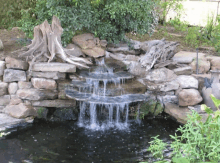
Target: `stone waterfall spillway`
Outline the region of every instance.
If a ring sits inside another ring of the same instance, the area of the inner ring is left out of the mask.
[[[97,63],[98,65],[93,72],[83,71],[79,73],[79,78],[83,80],[72,80],[71,84],[66,88],[65,92],[68,97],[76,100],[80,102],[79,106],[80,108],[80,112],[78,122],[79,127],[85,127],[94,130],[104,130],[110,128],[115,127],[119,129],[124,129],[128,128],[129,106],[130,102],[131,103],[143,101],[147,98],[144,94],[126,94],[123,88],[125,81],[130,80],[134,78],[131,74],[124,71],[114,73],[112,69],[107,66],[103,61]],[[110,84],[113,89],[109,89],[106,87]]]

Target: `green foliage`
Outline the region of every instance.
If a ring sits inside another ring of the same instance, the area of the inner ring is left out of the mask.
[[[220,131],[219,133],[220,127],[220,110],[213,112],[210,108],[205,105],[202,105],[202,109],[209,115],[204,123],[202,120],[202,116],[197,113],[193,111],[191,115],[189,115],[187,123],[183,126],[176,129],[181,133],[179,137],[176,133],[174,136],[170,135],[173,140],[170,146],[173,151],[173,157],[172,161],[177,163],[186,162],[186,161],[191,162],[209,161],[216,162],[220,160]],[[157,137],[153,137],[155,143],[150,142],[151,145],[149,149],[152,153],[160,158],[163,158],[161,152],[162,154],[163,149],[162,147],[158,148],[158,144],[162,144],[162,143]],[[216,99],[212,94],[211,97],[216,106],[219,107],[220,105],[220,100]],[[157,152],[161,155],[158,155],[153,153],[157,150],[155,149],[162,150]]]
[[[200,45],[200,41],[199,38],[201,37],[200,28],[201,27],[189,27],[187,30],[187,34],[184,39],[186,40],[184,40],[186,44],[192,47],[196,47],[196,48]]]
[[[150,146],[148,149],[148,152],[149,150],[152,154],[154,158],[155,157],[158,158],[163,159],[163,152],[166,148],[167,144],[163,142],[163,141],[158,138],[160,136],[158,135],[154,137],[152,137],[153,140],[149,142]]]
[[[21,10],[31,10],[32,7],[35,7],[36,1],[37,0],[8,0],[6,1],[0,0],[0,18],[0,28],[6,28],[13,27],[18,25],[17,22],[21,17]]]
[[[43,22],[46,18],[49,22],[54,14],[60,19],[62,27],[64,29],[62,37],[63,44],[66,45],[71,39],[78,31],[90,32],[95,34],[95,36],[108,40],[110,42],[115,42],[125,40],[125,33],[129,32],[134,31],[140,34],[145,34],[152,31],[156,22],[156,15],[154,12],[154,1],[130,0],[67,0],[37,0],[36,7],[31,10],[22,10],[22,18],[20,22],[22,28],[30,37],[33,32],[33,27],[38,24]],[[33,18],[33,12],[35,16]]]

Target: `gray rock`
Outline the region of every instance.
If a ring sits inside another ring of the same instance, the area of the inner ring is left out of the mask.
[[[5,95],[8,93],[8,83],[0,82],[0,96]]]
[[[18,84],[15,82],[11,83],[9,83],[8,90],[9,94],[11,95],[16,94],[16,93],[18,89]]]
[[[26,73],[25,71],[17,70],[9,69],[5,69],[4,72],[3,81],[6,82],[22,81],[26,81]]]
[[[174,57],[171,59],[175,62],[183,64],[189,64],[193,61],[193,57]]]
[[[11,69],[26,70],[28,70],[29,66],[29,64],[27,62],[13,58],[9,57],[7,57],[5,58],[6,66],[8,69]]]
[[[53,90],[47,90],[31,89],[22,89],[17,91],[17,96],[22,99],[32,100],[36,101],[34,100],[50,100],[57,99],[58,95],[58,92]]]
[[[76,72],[76,66],[72,64],[64,63],[51,62],[49,63],[34,63],[32,69],[32,71],[36,71],[49,72],[47,71],[52,72],[67,72],[71,73]]]
[[[82,51],[77,45],[73,44],[68,44],[66,48],[69,49],[70,49],[74,52],[71,52],[75,54],[73,55],[77,57],[83,56],[83,52]]]
[[[209,60],[208,62],[206,58],[202,58],[198,60],[198,73],[203,73],[201,74],[207,73],[210,69],[210,64]],[[196,73],[197,63],[197,61],[195,60],[189,65],[191,66],[194,73]]]
[[[78,35],[73,37],[72,39],[73,43],[77,44],[77,45],[83,49],[91,49],[95,47],[96,45],[94,39],[94,35],[90,33],[83,33],[85,34]]]
[[[191,76],[183,75],[181,75],[177,77],[176,80],[180,85],[181,88],[193,88],[198,89],[198,81],[195,77]]]
[[[3,43],[1,39],[0,40],[0,51],[4,49]]]
[[[6,106],[6,108],[4,110],[5,113],[8,114],[13,117],[18,118],[25,118],[29,116],[35,116],[37,115],[36,111],[31,107],[33,106],[27,106],[22,103],[18,105],[10,105]]]
[[[174,71],[176,75],[191,75],[193,73],[192,68],[191,66],[188,66],[184,67],[180,67],[172,70]]]
[[[101,46],[101,47],[106,48],[107,44],[107,41],[105,40],[100,40],[100,42],[99,42]]]
[[[200,94],[198,90],[194,89],[183,89],[183,90],[179,92],[178,96],[179,100],[179,105],[182,106],[187,106],[196,105],[202,101],[203,99]]]
[[[5,106],[9,104],[11,100],[11,99],[10,95],[3,95],[5,96],[0,96],[0,104],[1,106]]]
[[[95,47],[91,49],[83,49],[82,52],[87,55],[92,57],[95,58],[101,57],[105,55],[105,50],[99,47]]]
[[[41,119],[45,119],[46,120],[47,119],[48,109],[44,107],[34,107],[32,108],[36,111],[37,115],[36,117]]]
[[[160,103],[165,105],[167,103],[171,103],[178,104],[178,97],[175,95],[171,95],[159,96],[158,94],[157,99]]]
[[[3,113],[4,111],[5,106],[0,106],[0,113]]]
[[[32,83],[30,82],[19,81],[18,84],[18,88],[21,89],[27,89],[32,88]]]
[[[146,69],[142,67],[140,63],[139,62],[131,61],[128,70],[129,68],[129,72],[134,75],[141,76],[142,77],[146,75]]]
[[[109,51],[113,53],[118,53],[129,54],[136,55],[140,54],[140,51],[136,50],[130,50],[130,49],[125,43],[125,45],[118,47],[114,48],[116,47],[109,47],[108,46],[107,51]]]
[[[32,71],[31,74],[32,77],[36,78],[40,78],[53,79],[55,80],[60,79],[65,79],[66,77],[66,73],[56,72],[36,72]]]
[[[3,76],[4,75],[4,71],[6,67],[5,65],[5,61],[0,61],[0,76]]]
[[[177,78],[177,76],[173,71],[166,68],[159,68],[161,69],[156,69],[149,72],[146,76],[146,80],[157,83],[166,82],[171,81]]]
[[[57,85],[55,80],[50,79],[38,78],[33,78],[31,79],[32,85],[35,87],[33,88],[42,89],[46,89],[53,90],[57,89]]]
[[[174,90],[177,90],[179,87],[179,83],[176,81],[172,81],[164,83],[163,87],[159,90],[161,91],[166,92]]]
[[[33,101],[32,104],[33,106],[42,107],[54,107],[59,108],[68,107],[72,107],[76,105],[76,101],[74,100],[46,100],[42,101]]]
[[[10,103],[8,104],[11,105],[19,105],[19,104],[24,102],[20,99],[19,98],[15,99],[11,99]]]

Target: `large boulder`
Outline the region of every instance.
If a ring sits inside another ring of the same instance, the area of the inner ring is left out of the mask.
[[[28,70],[29,66],[29,64],[27,62],[20,60],[10,57],[7,57],[5,58],[6,66],[8,69],[11,69],[26,70]]]
[[[74,56],[78,57],[83,56],[83,52],[82,51],[77,45],[73,44],[68,44],[66,48],[69,49],[71,49],[73,52],[73,56]]]
[[[33,88],[42,89],[46,89],[53,90],[57,89],[57,85],[55,80],[50,79],[38,78],[33,78],[31,79],[32,85],[35,87]]]
[[[183,75],[181,75],[177,77],[176,80],[180,85],[181,88],[193,88],[198,89],[198,81],[195,77],[191,76]]]
[[[8,93],[8,83],[0,82],[0,96],[5,95]]]
[[[25,118],[29,116],[35,116],[37,115],[36,111],[31,107],[33,106],[28,106],[22,103],[18,105],[10,105],[6,106],[6,108],[4,110],[5,113],[8,114],[13,117],[18,118]]]
[[[159,83],[164,82],[168,82],[173,80],[177,78],[177,76],[173,71],[166,68],[158,68],[160,69],[155,69],[151,71],[147,74],[145,79],[152,82]]]
[[[5,69],[4,72],[3,81],[6,82],[22,81],[26,81],[27,80],[26,76],[26,72],[21,70]]]
[[[183,89],[183,90],[179,92],[178,96],[179,100],[179,105],[182,106],[188,106],[195,105],[201,102],[203,99],[200,94],[198,90],[194,89]]]
[[[50,72],[65,72],[72,73],[76,72],[76,66],[72,64],[64,63],[51,62],[49,63],[34,63],[32,69],[32,71]]]
[[[21,89],[16,92],[18,93],[16,93],[19,98],[27,100],[53,100],[58,98],[58,92],[54,90],[47,90],[31,89]]]

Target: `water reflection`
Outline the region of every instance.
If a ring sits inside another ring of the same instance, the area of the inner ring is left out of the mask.
[[[77,162],[76,163],[118,162],[138,162],[144,160],[149,159],[148,152],[146,152],[151,136],[161,135],[161,138],[168,142],[169,140],[169,135],[174,133],[178,125],[174,122],[170,120],[163,120],[151,120],[143,121],[140,125],[132,121],[130,127],[127,131],[121,131],[116,129],[112,129],[103,131],[93,131],[78,127],[76,123],[71,122],[62,124],[48,123],[35,123],[31,128],[13,133],[0,141],[0,155],[1,163],[7,163],[10,161],[14,163],[19,163],[23,160],[29,160],[35,163],[41,162],[52,163],[60,162],[67,163]]]

